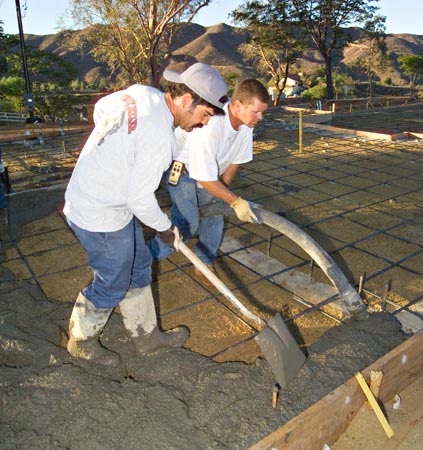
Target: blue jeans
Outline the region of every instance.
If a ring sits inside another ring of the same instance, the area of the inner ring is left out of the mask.
[[[184,173],[181,177],[178,185],[174,186],[166,184],[172,201],[172,221],[179,229],[185,242],[192,238],[193,236],[198,235],[198,241],[195,247],[195,253],[204,263],[209,265],[213,264],[222,241],[224,228],[224,219],[223,215],[200,217],[199,206],[211,203],[219,202],[220,200],[213,196],[205,189],[198,188],[196,180],[190,178],[188,174]]]
[[[5,196],[4,198],[4,190],[3,185],[0,181],[0,208],[7,208],[8,206],[8,200]]]
[[[89,265],[93,272],[94,277],[90,285],[81,291],[97,308],[114,308],[125,296],[128,289],[139,288],[149,285],[152,281],[151,270],[152,256],[145,242],[141,224],[134,218],[129,224],[122,229],[115,232],[89,232],[68,221],[71,228],[87,253]]]

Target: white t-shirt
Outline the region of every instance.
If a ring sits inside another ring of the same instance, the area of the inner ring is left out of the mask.
[[[144,224],[158,231],[164,231],[171,226],[170,220],[160,208],[155,195],[164,171],[169,167],[175,147],[175,141],[173,125],[174,119],[166,103],[164,94],[155,88],[138,85],[134,85],[125,90],[104,97],[97,102],[94,112],[95,128],[86,142],[77,162],[65,194],[65,203],[64,214],[76,225],[86,230],[96,232],[111,232],[119,230],[128,224],[134,215]],[[103,128],[110,127],[111,120],[117,117],[122,118],[122,123],[106,135],[103,142],[99,145],[98,132]],[[136,108],[123,106],[120,99],[127,95],[135,101]],[[118,113],[121,107],[122,114]]]
[[[224,105],[225,116],[215,116],[211,117],[207,126],[187,132],[178,127],[175,131],[177,146],[174,155],[175,160],[185,163],[190,177],[199,181],[216,181],[227,169],[232,164],[242,164],[253,160],[253,129],[241,124],[239,131],[234,130],[230,122],[228,110],[228,104]]]

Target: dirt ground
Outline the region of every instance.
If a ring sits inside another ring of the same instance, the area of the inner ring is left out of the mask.
[[[21,143],[3,144],[3,158],[7,158],[15,192],[1,226],[0,285],[0,376],[2,404],[0,415],[1,448],[8,449],[247,449],[406,339],[411,331],[405,332],[394,311],[409,304],[418,314],[423,291],[422,263],[423,242],[421,209],[423,198],[420,179],[423,168],[420,142],[383,143],[342,136],[316,135],[316,131],[304,134],[304,154],[296,153],[298,132],[273,122],[265,127],[262,139],[256,143],[255,161],[243,168],[234,187],[240,194],[273,212],[280,212],[306,231],[332,255],[354,286],[365,272],[366,278],[362,293],[369,306],[369,314],[340,322],[329,307],[323,314],[296,300],[298,294],[274,282],[275,274],[263,274],[239,260],[238,253],[260,251],[284,266],[283,273],[307,276],[310,292],[320,283],[329,283],[316,266],[311,275],[308,255],[281,235],[269,235],[269,230],[256,225],[241,224],[228,218],[224,246],[217,264],[219,275],[250,309],[266,319],[280,311],[308,359],[288,388],[280,389],[278,407],[272,408],[272,392],[275,385],[274,375],[253,339],[255,331],[233,311],[217,292],[205,289],[192,275],[192,266],[178,253],[163,264],[152,286],[163,329],[184,323],[192,332],[185,348],[137,358],[126,336],[119,313],[115,311],[103,332],[102,343],[121,354],[124,363],[117,369],[108,369],[71,358],[65,350],[67,324],[77,291],[91,279],[85,255],[58,211],[63,200],[63,188],[84,137],[47,140],[49,155]],[[167,195],[158,193],[163,208],[169,206]],[[391,282],[388,298],[383,295],[387,280]],[[239,248],[228,250],[235,239]],[[385,298],[386,312],[381,310]]]

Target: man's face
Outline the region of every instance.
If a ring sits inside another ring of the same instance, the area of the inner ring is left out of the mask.
[[[183,129],[188,132],[192,131],[195,128],[200,128],[206,125],[210,119],[214,114],[213,108],[203,105],[198,105],[194,107],[191,106],[181,111],[181,115],[179,123],[179,126]]]
[[[237,117],[241,123],[249,127],[249,128],[253,128],[259,121],[263,119],[263,112],[267,110],[269,104],[261,102],[258,98],[253,98],[249,103],[244,104],[236,100],[237,104],[238,112]]]

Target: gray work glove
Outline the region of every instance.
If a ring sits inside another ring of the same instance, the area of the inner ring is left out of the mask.
[[[249,202],[245,200],[240,197],[238,197],[230,206],[233,208],[239,220],[246,222],[257,223],[258,221],[257,217],[252,210]]]
[[[160,238],[163,242],[174,250],[178,250],[178,243],[180,239],[179,229],[176,226],[172,225],[169,229],[162,232],[159,232],[159,236]]]

